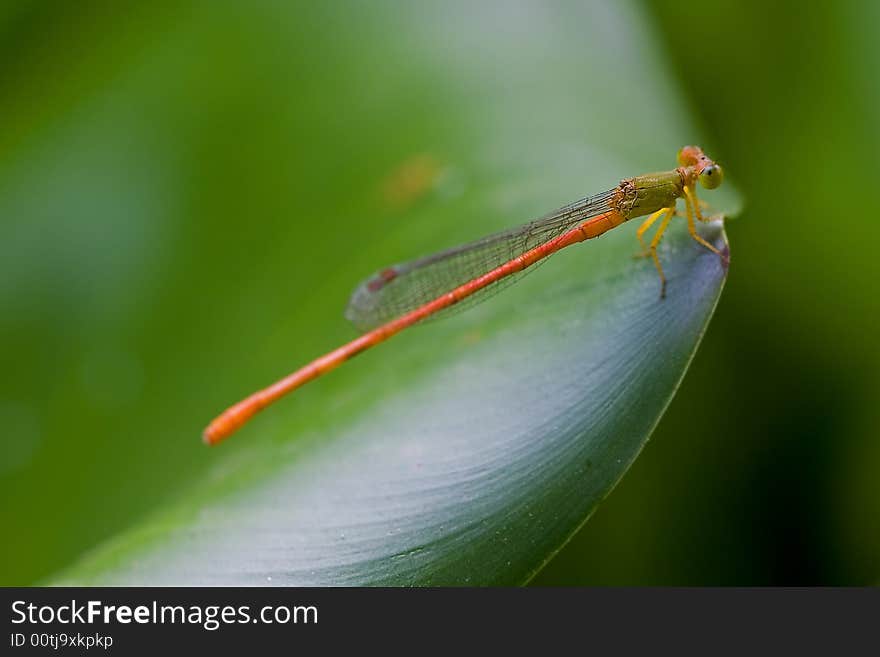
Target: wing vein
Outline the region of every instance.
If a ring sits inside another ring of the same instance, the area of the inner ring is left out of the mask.
[[[430,255],[387,267],[365,280],[356,287],[350,299],[344,315],[361,331],[367,331],[410,311],[536,247],[548,242],[580,222],[608,211],[615,189],[569,204],[526,224]],[[534,266],[500,280],[480,290],[461,302],[438,313],[435,317],[444,317],[459,311],[487,298],[534,269]]]

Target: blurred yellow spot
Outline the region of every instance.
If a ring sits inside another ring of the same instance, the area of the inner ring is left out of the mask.
[[[410,157],[389,174],[382,184],[382,196],[386,204],[393,209],[402,210],[408,207],[432,190],[443,172],[443,168],[437,160],[429,154],[423,153]]]
[[[473,345],[481,341],[483,337],[482,331],[478,330],[472,330],[464,334],[461,339],[461,343],[464,345]]]

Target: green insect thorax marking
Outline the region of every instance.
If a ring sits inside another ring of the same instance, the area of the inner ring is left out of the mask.
[[[677,170],[643,175],[624,180],[619,185],[613,204],[614,208],[626,219],[647,215],[661,209],[673,206],[677,198],[682,196],[685,182],[681,170]]]

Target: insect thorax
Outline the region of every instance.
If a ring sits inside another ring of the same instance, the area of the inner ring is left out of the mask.
[[[681,171],[677,169],[672,171],[649,174],[623,180],[619,185],[611,202],[611,207],[616,210],[627,220],[636,217],[646,215],[661,209],[673,206],[675,202],[683,193],[684,181]]]

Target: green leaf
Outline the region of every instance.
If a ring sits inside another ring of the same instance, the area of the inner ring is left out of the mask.
[[[726,272],[719,258],[693,242],[677,218],[659,251],[670,283],[666,300],[659,299],[659,280],[650,260],[636,259],[635,222],[559,254],[515,286],[461,315],[411,329],[266,411],[230,442],[204,455],[215,460],[209,472],[163,510],[89,554],[53,581],[65,584],[219,584],[334,585],[517,584],[525,582],[566,542],[619,480],[646,442],[688,366],[721,292]],[[701,141],[638,13],[617,5],[579,8],[437,6],[415,10],[395,4],[352,8],[359,16],[320,15],[301,18],[322,26],[319,32],[303,29],[295,48],[321,52],[321,73],[302,82],[304,113],[316,125],[334,125],[341,145],[327,156],[327,177],[337,170],[362,185],[333,190],[332,218],[321,193],[305,199],[329,239],[287,245],[306,259],[288,269],[313,281],[296,300],[300,315],[323,323],[325,298],[376,268],[523,222],[578,197],[610,188],[622,177],[673,167],[678,146]],[[341,318],[325,337],[320,326],[300,342],[275,330],[270,347],[305,361],[334,346]],[[386,172],[432,161],[413,194],[377,200],[400,178]],[[717,210],[735,208],[735,196],[728,187],[704,195]],[[216,367],[243,368],[248,356],[228,333],[230,357]],[[726,249],[721,222],[700,226],[705,238]],[[262,281],[253,275],[239,292],[243,298]],[[366,172],[345,173],[354,163],[363,163]],[[247,393],[244,380],[228,394]]]
[[[630,240],[618,239],[561,257],[529,282],[535,297],[529,307],[493,304],[493,321],[460,322],[456,329],[422,328],[415,335],[445,357],[408,390],[374,404],[369,414],[351,426],[326,429],[305,448],[294,440],[287,446],[269,445],[249,460],[232,461],[204,490],[176,510],[99,553],[66,575],[62,583],[351,585],[366,584],[514,584],[524,582],[559,549],[617,482],[644,444],[678,385],[718,298],[725,276],[719,258],[697,246],[680,226],[669,236],[664,253],[671,288],[667,300],[658,300],[658,278],[648,262],[629,259]],[[417,345],[386,347],[384,357],[404,369]],[[724,246],[719,224],[705,232],[717,245]],[[553,285],[539,278],[561,278]]]

